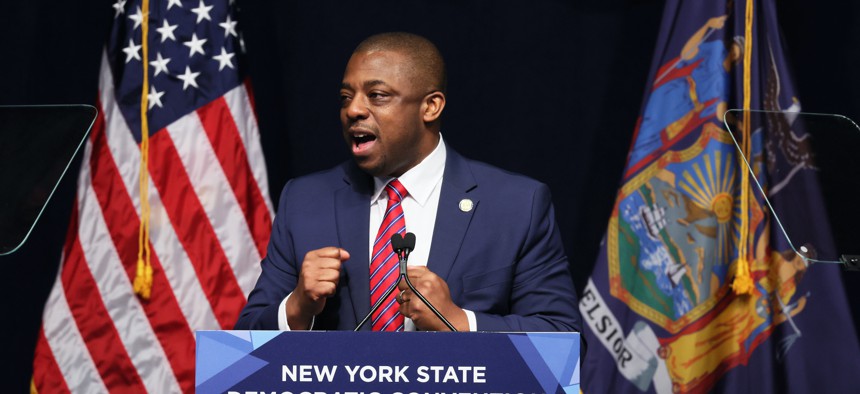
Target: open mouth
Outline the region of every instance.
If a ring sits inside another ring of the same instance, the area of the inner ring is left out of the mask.
[[[352,134],[353,146],[353,152],[359,152],[364,151],[370,147],[376,139],[376,136],[371,134],[365,133],[356,133]]]

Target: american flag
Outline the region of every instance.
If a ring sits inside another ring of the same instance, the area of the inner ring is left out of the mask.
[[[194,392],[195,329],[231,329],[259,273],[259,262],[265,254],[273,214],[259,134],[249,91],[237,66],[241,47],[234,8],[225,0],[158,1],[118,0],[113,4],[114,24],[102,60],[98,101],[99,115],[87,142],[78,181],[78,189],[58,275],[46,305],[34,360],[33,388],[39,392],[144,392],[161,393]],[[138,266],[140,224],[148,219],[152,274],[151,296],[146,300],[132,290]],[[144,59],[148,59],[147,117],[149,133],[142,132],[141,117]],[[140,184],[142,158],[148,179],[142,194]],[[148,155],[142,155],[143,136],[148,134]],[[145,24],[148,28],[146,46],[143,41]]]

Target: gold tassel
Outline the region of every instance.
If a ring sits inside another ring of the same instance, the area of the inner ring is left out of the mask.
[[[749,263],[745,258],[741,258],[736,262],[735,277],[731,286],[736,295],[752,295],[754,288],[754,284],[750,274],[750,268]]]
[[[153,272],[150,259],[151,255],[149,244],[149,235],[150,210],[148,198],[148,173],[149,139],[148,116],[147,112],[149,87],[148,74],[148,32],[149,0],[143,0],[142,37],[142,68],[143,72],[140,111],[141,116],[140,175],[139,183],[140,189],[141,212],[139,232],[139,249],[136,273],[133,283],[133,291],[144,300],[149,300],[151,294],[153,278]]]
[[[133,288],[134,292],[146,301],[150,298],[153,278],[153,272],[151,264],[147,264],[141,257],[137,263],[136,275],[134,279]]]
[[[735,276],[731,286],[736,295],[749,295],[753,293],[754,286],[750,271],[749,255],[748,250],[750,234],[749,227],[750,206],[749,202],[753,198],[750,191],[749,173],[748,169],[744,167],[743,160],[738,160],[741,170],[741,224],[739,242],[738,260],[736,264]],[[751,118],[750,114],[751,102],[751,72],[752,48],[753,0],[747,0],[745,14],[745,31],[743,73],[743,122],[742,127],[743,135],[742,147],[745,156],[749,158],[751,151]]]

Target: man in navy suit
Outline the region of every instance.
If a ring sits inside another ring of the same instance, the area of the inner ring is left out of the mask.
[[[261,275],[237,323],[236,329],[327,330],[353,330],[370,310],[370,251],[386,210],[386,185],[394,178],[408,191],[402,202],[406,230],[417,235],[417,243],[409,259],[408,275],[412,283],[458,331],[580,331],[581,325],[576,296],[556,222],[548,188],[537,181],[466,159],[447,147],[440,133],[440,117],[445,106],[445,66],[437,47],[424,38],[406,33],[385,33],[368,38],[357,47],[347,65],[341,89],[343,135],[355,159],[332,169],[291,180],[283,189]],[[405,330],[449,330],[401,281],[395,294]]]

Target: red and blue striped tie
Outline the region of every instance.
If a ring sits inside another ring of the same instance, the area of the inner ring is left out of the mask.
[[[389,287],[395,283],[399,277],[399,270],[398,257],[391,247],[389,238],[396,233],[405,234],[405,219],[401,203],[407,192],[401,183],[395,179],[386,185],[385,189],[388,195],[387,209],[374,242],[370,268],[370,291],[371,305],[375,305]],[[398,293],[395,289],[372,316],[372,331],[402,331],[404,319],[399,312],[399,307],[395,298]]]

